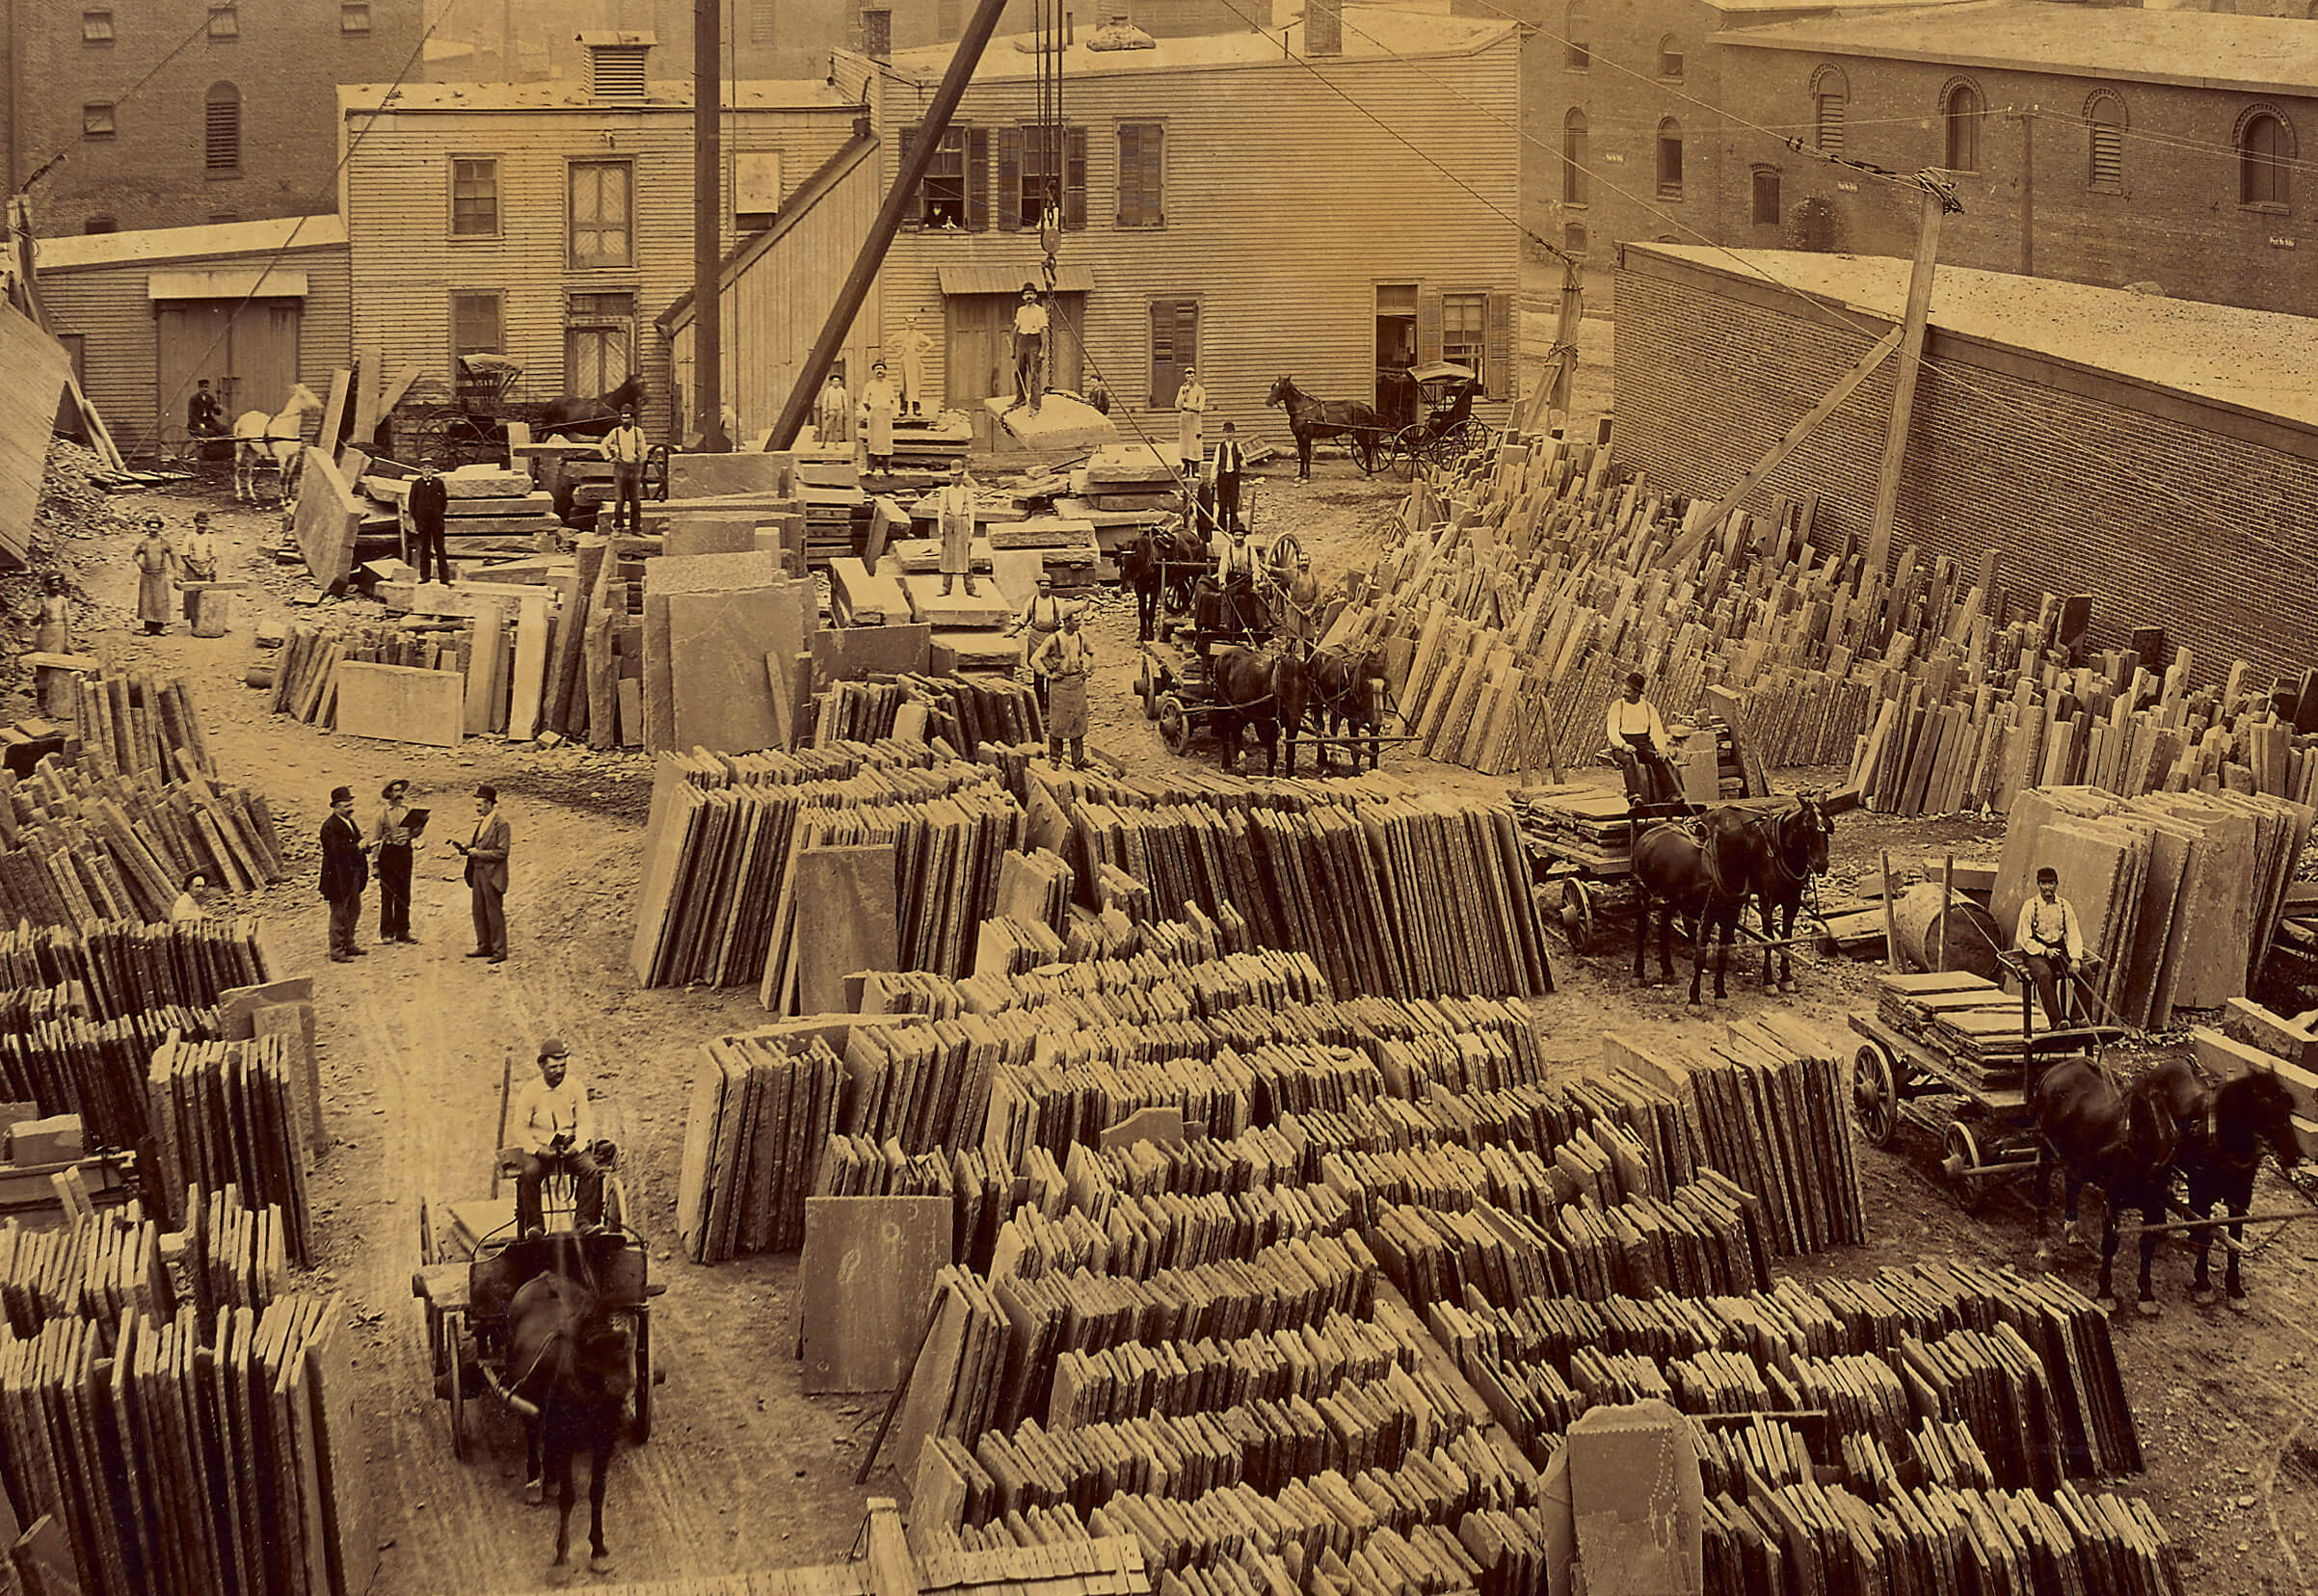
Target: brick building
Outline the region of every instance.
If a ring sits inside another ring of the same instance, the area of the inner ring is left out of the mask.
[[[1812,143],[1898,172],[1942,167],[1952,174],[1964,210],[1945,223],[1942,261],[2111,286],[2154,281],[2167,295],[2305,314],[2318,301],[2318,233],[2302,223],[2318,216],[2318,188],[2305,164],[2318,153],[2318,25],[2291,18],[1989,0],[1904,14],[1840,15],[1719,35],[1721,102],[1739,119],[1770,125],[1806,123]],[[1915,233],[1913,202],[1891,188],[1797,151],[1723,159],[1711,236],[1730,245],[1826,249],[1871,254],[1911,254]]]
[[[1999,580],[2016,614],[2046,591],[2094,595],[2094,646],[2121,646],[2131,626],[2163,625],[2171,645],[2194,651],[2196,679],[2212,682],[2239,656],[2265,672],[2298,672],[2307,664],[2318,589],[2318,401],[2307,376],[2318,364],[2318,320],[1949,267],[1937,275],[1893,544],[1973,563],[1990,545],[2000,550]],[[1901,319],[1909,271],[1906,260],[1635,244],[1621,251],[1615,364],[1619,459],[1674,492],[1716,494],[1730,488]],[[1885,361],[1750,500],[1818,493],[1814,542],[1836,550],[1865,543],[1897,367]]]
[[[36,226],[46,235],[234,223],[303,215],[334,205],[336,92],[341,82],[394,81],[413,63],[420,41],[419,0],[8,0],[6,112],[0,119],[12,193],[55,156],[65,157],[33,186]]]

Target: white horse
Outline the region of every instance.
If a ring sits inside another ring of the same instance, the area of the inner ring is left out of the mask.
[[[260,503],[256,484],[257,471],[270,464],[275,473],[278,501],[286,504],[295,484],[305,445],[303,423],[306,412],[323,410],[323,401],[302,383],[294,385],[283,409],[271,416],[259,410],[241,413],[233,427],[236,498],[238,502]]]

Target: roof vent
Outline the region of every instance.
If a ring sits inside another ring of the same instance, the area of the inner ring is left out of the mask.
[[[653,34],[632,32],[583,32],[576,37],[588,56],[588,85],[590,96],[602,103],[642,103],[647,97],[647,57],[657,41]]]
[[[1093,51],[1112,51],[1156,48],[1157,40],[1147,32],[1134,24],[1128,10],[1122,6],[1105,6],[1099,25],[1091,31],[1086,47]]]
[[[1304,53],[1307,57],[1337,56],[1343,54],[1342,22],[1342,0],[1307,0],[1304,15]]]

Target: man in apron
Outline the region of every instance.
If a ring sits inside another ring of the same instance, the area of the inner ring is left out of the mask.
[[[1208,403],[1206,391],[1197,379],[1194,367],[1185,367],[1176,402],[1179,417],[1179,450],[1182,466],[1187,475],[1197,475],[1204,458],[1204,417]]]
[[[1027,632],[1022,650],[1023,663],[1031,676],[1042,713],[1048,712],[1050,693],[1048,679],[1034,665],[1047,641],[1061,631],[1066,606],[1053,595],[1052,576],[1042,571],[1037,579],[1035,593],[1010,629],[1008,635]]]
[[[1060,764],[1064,742],[1069,742],[1073,768],[1085,769],[1084,741],[1088,723],[1086,690],[1094,657],[1092,647],[1081,631],[1079,615],[1074,608],[1063,615],[1062,629],[1047,639],[1032,661],[1035,668],[1043,669],[1051,684],[1048,736],[1051,761]]]
[[[147,635],[161,635],[171,619],[173,580],[179,569],[178,557],[164,535],[164,523],[160,517],[151,517],[145,521],[145,536],[133,553],[139,575],[138,618]]]
[[[851,424],[853,408],[841,376],[833,371],[816,401],[815,418],[819,441],[824,444],[841,444],[852,441]]]
[[[950,597],[955,579],[963,578],[966,597],[975,597],[975,588],[971,567],[971,546],[975,525],[974,496],[962,463],[952,467],[949,482],[937,496],[937,521],[940,544],[938,569],[942,578],[942,597]]]
[[[1308,651],[1319,641],[1317,625],[1320,599],[1320,588],[1318,579],[1311,574],[1309,554],[1298,552],[1296,572],[1288,585],[1281,623],[1282,632]]]
[[[900,408],[900,395],[889,379],[885,363],[873,364],[871,377],[861,393],[860,407],[868,464],[871,470],[891,470],[893,448],[893,426]]]

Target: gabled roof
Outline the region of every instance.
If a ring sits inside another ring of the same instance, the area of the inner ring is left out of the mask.
[[[739,241],[724,257],[719,272],[720,285],[729,285],[745,270],[775,247],[812,209],[867,163],[881,142],[874,135],[854,137],[831,155],[786,198],[771,226]],[[695,295],[688,290],[655,319],[656,325],[670,332],[690,321]],[[871,181],[877,176],[874,166],[868,167],[867,175]]]
[[[1773,26],[1726,30],[1714,37],[1727,46],[1823,52],[1989,68],[2037,70],[2072,75],[2283,94],[2318,94],[2318,25],[2304,19],[2013,0],[1982,0],[1893,14],[1835,15]]]
[[[343,218],[334,213],[327,215],[45,238],[37,241],[36,269],[44,271],[145,261],[163,262],[344,247],[348,238]]]

